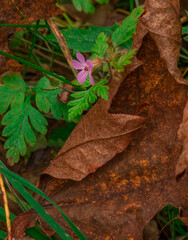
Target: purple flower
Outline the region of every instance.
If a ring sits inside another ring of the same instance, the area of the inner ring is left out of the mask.
[[[88,75],[89,75],[89,77],[91,85],[94,85],[94,81],[92,75],[91,76],[91,72],[93,68],[93,66],[92,61],[88,59],[87,61],[86,59],[86,62],[84,57],[81,53],[77,53],[76,56],[79,61],[75,60],[72,60],[72,64],[73,68],[80,70],[83,70],[79,72],[77,76],[77,79],[81,84],[84,83]]]

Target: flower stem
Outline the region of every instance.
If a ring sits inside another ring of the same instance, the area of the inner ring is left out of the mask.
[[[110,82],[113,76],[111,69],[110,62],[106,59],[101,60],[104,61],[107,63],[109,70],[110,75],[110,79],[109,82]]]

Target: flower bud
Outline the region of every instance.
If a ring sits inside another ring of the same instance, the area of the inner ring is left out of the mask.
[[[92,62],[94,70],[95,69],[96,69],[101,66],[102,62],[103,61],[99,58],[95,58]]]
[[[123,49],[123,53],[127,54],[125,53],[127,53],[127,49]]]

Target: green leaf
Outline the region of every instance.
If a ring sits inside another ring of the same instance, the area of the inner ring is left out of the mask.
[[[25,31],[19,31],[14,33],[14,36],[10,41],[9,45],[10,49],[13,49],[20,45],[21,42],[24,35],[24,32],[25,34],[27,30],[23,30]]]
[[[5,222],[6,224],[6,216],[4,208],[0,206],[0,217],[1,221]],[[11,223],[13,221],[16,216],[10,212],[10,217]]]
[[[1,230],[0,231],[0,240],[4,240],[7,236],[7,234]]]
[[[98,97],[100,97],[107,101],[108,100],[108,96],[109,92],[108,93],[109,87],[105,85],[108,81],[109,80],[105,79],[99,82],[93,87],[93,91],[97,93]]]
[[[185,39],[184,40],[188,41],[188,36],[187,36],[183,38]]]
[[[129,51],[125,54],[121,55],[119,59],[111,62],[110,63],[116,70],[120,71],[124,71],[124,66],[129,64],[131,63],[130,59],[134,56],[137,50],[138,49],[134,49]]]
[[[83,10],[87,13],[94,13],[94,7],[91,0],[72,0],[73,3],[77,10],[79,11]]]
[[[187,34],[188,34],[188,23],[187,25],[182,27],[182,35]]]
[[[67,126],[60,127],[54,130],[50,136],[49,137],[48,142],[48,146],[62,147],[65,142],[76,125],[76,124],[71,122],[67,122],[66,125]]]
[[[81,115],[83,111],[88,109],[91,103],[92,104],[97,101],[97,96],[100,97],[101,97],[106,100],[108,99],[108,91],[109,87],[107,86],[102,86],[107,83],[107,80],[105,79],[96,84],[85,91],[81,91],[73,93],[71,96],[71,97],[76,98],[68,103],[68,105],[72,107],[69,110],[69,120],[71,120],[77,116],[77,115]]]
[[[66,104],[64,104],[60,103],[57,99],[57,95],[61,92],[61,89],[56,89],[55,87],[51,86],[50,81],[46,78],[48,77],[44,77],[42,78],[41,78],[37,85],[33,90],[36,91],[36,104],[39,110],[45,113],[48,113],[50,110],[51,108],[52,113],[56,119],[61,119],[63,114],[65,120],[68,120],[68,108]]]
[[[107,40],[108,42],[108,38],[102,31],[102,34],[101,32],[96,40],[96,44],[93,46],[92,51],[94,54],[93,58],[98,58],[103,59],[108,47]]]
[[[89,26],[89,29],[77,28],[74,27],[66,30],[63,30],[61,31],[66,40],[66,41],[68,45],[71,50],[74,50],[74,53],[78,52],[82,53],[83,52],[91,52],[92,47],[94,46],[97,39],[98,35],[102,32],[108,36],[110,36],[113,30],[117,28],[119,26],[116,24],[110,27],[105,27]],[[47,39],[52,41],[57,42],[57,40],[53,34],[46,36]]]
[[[10,165],[19,161],[19,155],[25,156],[26,152],[26,141],[30,146],[34,146],[36,142],[36,137],[32,127],[37,131],[43,134],[46,134],[47,130],[46,125],[47,125],[47,121],[46,120],[41,113],[37,111],[34,107],[31,106],[30,101],[30,95],[29,93],[23,105],[19,106],[16,108],[11,109],[10,111],[6,113],[2,120],[2,124],[6,126],[3,131],[2,135],[10,138],[5,142],[4,147],[5,149],[9,149],[7,152],[7,158],[9,158]]]
[[[136,8],[132,11],[131,15],[128,16],[123,22],[114,32],[112,35],[112,41],[115,47],[116,47],[125,42],[129,40],[132,36],[136,29],[136,25],[138,21],[139,16],[143,13],[143,7],[141,6],[137,8]]]
[[[69,120],[71,120],[77,116],[77,115],[81,115],[83,111],[88,109],[89,107],[89,100],[92,98],[94,104],[94,99],[97,100],[97,96],[93,93],[93,90],[91,86],[88,90],[80,92],[78,92],[74,93],[70,96],[75,98],[76,99],[71,101],[67,104],[72,107],[69,110]]]
[[[3,80],[4,85],[2,86],[0,86],[0,114],[5,113],[11,104],[11,108],[17,107],[23,104],[23,103],[25,99],[25,93],[28,89],[28,88],[25,83],[21,76],[18,74],[12,74],[14,75],[4,77]]]
[[[110,2],[108,1],[110,0],[96,0],[97,2],[101,4],[106,3]]]

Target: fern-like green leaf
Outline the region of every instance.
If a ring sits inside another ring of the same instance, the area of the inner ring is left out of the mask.
[[[91,104],[95,103],[97,99],[97,96],[102,98],[106,100],[108,100],[108,93],[109,87],[105,85],[103,85],[107,83],[107,80],[105,79],[96,84],[85,91],[81,91],[73,93],[71,96],[72,97],[75,99],[71,101],[67,104],[71,107],[69,110],[69,120],[71,120],[77,116],[77,115],[81,115],[83,112],[83,111],[88,109],[90,105]]]
[[[109,92],[108,93],[109,87],[105,85],[108,81],[109,80],[105,79],[99,82],[93,87],[93,91],[97,94],[97,96],[102,98],[107,101],[108,100],[108,96]]]
[[[122,71],[124,71],[124,66],[125,66],[131,63],[130,59],[134,56],[137,50],[138,49],[134,49],[132,50],[131,50],[124,54],[120,56],[118,60],[117,59],[114,61],[110,63],[115,69],[121,72]]]
[[[44,77],[42,78],[41,78],[37,85],[33,90],[36,91],[36,104],[39,110],[45,113],[48,113],[50,110],[51,109],[53,116],[57,119],[61,119],[63,114],[65,120],[68,120],[68,109],[67,105],[61,103],[57,100],[57,96],[61,91],[61,89],[58,89],[52,86],[51,85],[49,80],[45,77]]]
[[[43,115],[32,106],[30,102],[30,94],[28,94],[24,103],[21,105],[8,111],[3,118],[2,123],[2,124],[6,126],[3,131],[2,135],[10,138],[5,142],[4,148],[5,146],[5,149],[9,149],[7,153],[7,158],[9,159],[9,163],[12,164],[16,163],[19,159],[19,155],[25,156],[26,152],[26,141],[29,145],[34,146],[36,142],[36,138],[35,134],[33,130],[34,129],[38,132],[43,133],[41,134],[46,134],[47,130],[46,126],[47,122]]]
[[[69,110],[69,120],[73,119],[74,118],[78,115],[81,115],[83,111],[88,109],[89,107],[90,100],[92,99],[92,103],[93,103],[97,100],[97,96],[93,93],[92,87],[91,86],[88,90],[74,93],[70,96],[76,99],[71,101],[67,104],[72,107]]]
[[[5,113],[11,104],[11,108],[17,107],[20,105],[22,105],[25,99],[25,93],[28,89],[28,88],[25,83],[21,76],[18,74],[12,74],[14,75],[4,77],[3,80],[4,85],[0,86],[0,114]]]
[[[136,29],[136,25],[138,21],[139,16],[143,13],[143,7],[141,6],[137,8],[136,8],[132,11],[131,15],[128,16],[123,22],[114,32],[112,35],[112,41],[115,47],[120,46],[118,45],[122,44],[130,39],[131,39],[132,36]]]
[[[94,60],[94,58],[98,58],[103,59],[108,47],[107,40],[108,42],[108,38],[102,31],[102,34],[101,32],[96,40],[96,42],[92,49],[93,54],[94,53],[92,57]]]

